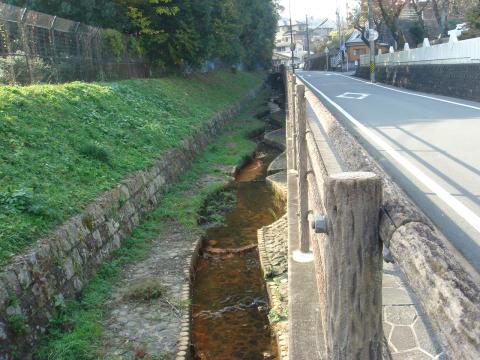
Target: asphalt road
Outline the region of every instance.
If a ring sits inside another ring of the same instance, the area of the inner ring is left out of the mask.
[[[457,249],[478,273],[480,270],[480,103],[412,91],[379,84],[373,85],[360,79],[335,73],[301,71],[297,73],[318,97],[342,122],[346,127],[360,135],[360,140],[367,150],[405,191],[433,222],[453,247]]]

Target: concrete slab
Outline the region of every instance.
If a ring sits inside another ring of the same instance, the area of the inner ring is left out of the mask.
[[[286,153],[284,152],[281,154],[272,161],[267,170],[267,173],[270,175],[287,169],[287,162]]]
[[[283,151],[286,149],[286,137],[285,130],[286,129],[283,128],[269,132],[264,135],[264,141],[269,145],[277,148]]]
[[[287,177],[288,187],[288,204],[287,209],[288,231],[288,284],[289,306],[289,359],[300,360],[318,360],[326,358],[323,328],[320,316],[320,309],[318,292],[314,266],[314,262],[306,263],[299,263],[293,260],[293,252],[299,248],[298,240],[297,209],[297,186],[296,175],[290,172]]]

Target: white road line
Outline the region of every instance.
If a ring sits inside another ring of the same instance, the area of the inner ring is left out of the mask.
[[[414,177],[431,191],[437,195],[442,201],[473,227],[476,231],[480,233],[480,217],[454,197],[437,183],[429,177],[421,170],[401,155],[392,147],[372,131],[357,120],[340,106],[332,100],[320,90],[302,77],[301,77],[303,81],[315,90],[326,100],[338,110],[352,123],[368,138],[374,143],[385,151]]]
[[[451,104],[455,105],[469,108],[473,109],[480,110],[480,107],[475,106],[461,103],[444,99],[438,98],[431,96],[419,94],[414,93],[389,87],[381,85],[377,83],[373,84],[370,82],[363,80],[354,78],[350,76],[348,76],[341,74],[335,74],[355,81],[361,82],[365,84],[371,85],[386,89],[392,91],[401,93],[413,96],[415,96],[432,100]]]

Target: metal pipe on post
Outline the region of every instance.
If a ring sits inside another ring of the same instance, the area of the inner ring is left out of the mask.
[[[326,320],[328,337],[327,348],[329,359],[358,359],[381,360],[383,343],[382,314],[382,244],[379,238],[379,211],[382,199],[382,183],[380,178],[372,173],[359,172],[337,174],[328,177],[324,185],[325,203],[327,218],[327,230],[325,262],[325,273],[327,289]]]
[[[296,159],[297,149],[297,141],[296,106],[295,95],[296,77],[294,74],[290,74],[288,103],[289,111],[288,115],[289,115],[291,131],[290,130],[291,142],[291,164],[290,162],[291,167],[289,169],[293,170],[297,170],[297,163]]]
[[[374,27],[373,14],[373,0],[368,0],[368,19],[369,29],[368,34],[370,53],[370,81],[375,84],[375,42],[373,34]]]
[[[78,72],[78,76],[80,79],[80,77],[83,72],[83,79],[85,79],[85,75],[84,66],[79,64],[81,64],[81,59],[80,54],[81,56],[80,43],[80,39],[79,32],[78,32],[80,25],[80,21],[75,24],[74,32],[73,32],[75,39],[76,57],[76,61],[75,66]]]
[[[285,71],[286,83],[286,99],[287,103],[286,124],[286,139],[287,149],[286,153],[287,157],[287,169],[293,169],[294,165],[294,158],[292,153],[293,145],[293,123],[292,112],[291,89],[291,75],[289,71]]]
[[[4,36],[3,41],[5,42],[7,50],[7,58],[10,56],[15,56],[12,51],[10,39],[10,33],[7,29],[6,23],[7,24],[8,24],[6,21],[2,27],[4,32]],[[14,85],[16,84],[16,77],[14,64],[13,62],[9,62],[10,71],[11,77],[11,84]]]
[[[21,39],[22,45],[25,55],[26,63],[29,74],[30,79],[30,83],[33,84],[34,82],[33,72],[30,61],[30,54],[31,56],[30,48],[28,43],[27,36],[25,28],[25,20],[27,12],[27,8],[24,8],[21,15],[19,25],[21,35]]]
[[[59,80],[58,63],[58,58],[56,50],[55,33],[54,34],[55,23],[57,19],[57,16],[54,16],[50,25],[49,32],[49,37],[50,45],[52,49],[51,58],[52,64],[55,68],[55,75],[56,81],[58,84]]]
[[[295,75],[294,57],[295,43],[294,44],[293,33],[292,23],[291,6],[291,1],[289,0],[289,11],[290,33],[290,37],[291,41],[290,45],[291,55],[291,59],[292,71]]]

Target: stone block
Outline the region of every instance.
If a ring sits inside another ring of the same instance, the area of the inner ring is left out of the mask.
[[[15,264],[15,270],[14,270],[17,276],[18,280],[20,284],[23,289],[27,289],[32,283],[32,277],[27,265],[24,263],[17,263],[19,264]]]
[[[404,351],[412,349],[417,346],[412,328],[409,326],[395,326],[393,330],[391,335],[390,342],[398,351]]]
[[[432,337],[429,333],[422,318],[419,317],[413,326],[420,348],[433,356],[438,355],[442,351],[440,345],[436,341],[432,339]]]
[[[120,248],[121,244],[121,240],[119,235],[117,234],[116,233],[113,237],[112,245],[113,249],[117,249]]]
[[[69,257],[65,259],[63,266],[63,268],[65,276],[66,279],[69,280],[74,276],[75,272],[75,271],[72,259]]]
[[[431,360],[432,358],[419,350],[411,350],[413,351],[409,351],[401,353],[392,354],[392,360]]]
[[[99,231],[100,230],[95,230],[92,235],[94,240],[97,248],[101,248],[103,244],[103,240],[101,235]]]
[[[4,341],[7,340],[6,325],[2,322],[0,320],[0,340]]]
[[[385,306],[385,321],[397,325],[412,325],[417,317],[417,313],[414,305],[401,305],[399,306]]]
[[[414,303],[413,302],[405,289],[401,288],[384,288],[383,291],[383,305],[411,305]]]

